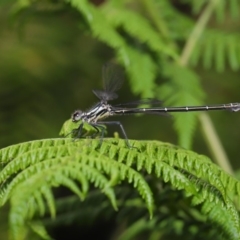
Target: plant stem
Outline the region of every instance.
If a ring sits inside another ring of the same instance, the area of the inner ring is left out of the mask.
[[[199,116],[199,119],[201,123],[202,127],[203,134],[207,143],[209,147],[212,154],[215,158],[219,166],[227,172],[231,174],[233,174],[233,171],[231,166],[229,162],[225,151],[219,139],[212,122],[209,116],[205,113],[201,113]]]
[[[152,0],[142,0],[142,3],[145,9],[148,13],[149,16],[156,27],[157,29],[165,39],[169,39],[169,34],[168,30],[158,11]]]
[[[210,150],[213,156],[218,165],[222,167],[227,173],[233,174],[233,171],[229,162],[228,158],[226,154],[212,122],[209,116],[205,113],[201,113],[199,116],[200,124],[201,122],[203,134]],[[180,58],[179,63],[183,66],[187,66],[189,60],[193,50],[202,34],[206,26],[208,21],[211,16],[214,9],[219,2],[219,0],[210,0],[204,11],[202,13],[193,30],[186,43]]]
[[[201,15],[194,28],[186,43],[180,58],[180,63],[182,66],[186,66],[188,63],[190,57],[195,46],[197,42],[201,36],[206,26],[208,21],[211,16],[212,12],[219,1],[220,0],[210,0],[208,4],[205,9]]]

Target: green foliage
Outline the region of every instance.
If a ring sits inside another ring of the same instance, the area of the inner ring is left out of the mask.
[[[66,121],[65,121],[59,133],[60,136],[65,137],[70,137],[74,138],[75,137],[80,137],[78,136],[77,135],[77,130],[79,126],[82,122],[83,121],[74,122],[70,119]],[[96,129],[92,126],[86,123],[85,122],[81,132],[81,137],[85,137],[90,136],[94,134],[96,134]],[[104,128],[106,127],[104,126],[103,126]]]
[[[153,23],[159,26],[161,20],[161,27],[157,29],[163,32],[163,27],[168,29],[169,35],[166,40],[165,34],[161,35],[156,28],[152,27],[148,20],[132,9],[127,8],[128,1],[107,1],[98,8],[86,1],[78,1],[70,0],[71,5],[80,11],[87,21],[92,32],[92,34],[116,50],[117,57],[125,66],[130,79],[131,86],[134,93],[143,95],[141,97],[155,97],[154,89],[158,88],[160,93],[158,97],[164,100],[166,94],[170,96],[175,95],[175,96],[165,102],[174,105],[202,104],[204,95],[197,77],[190,69],[185,69],[181,70],[180,66],[173,67],[171,62],[166,59],[178,60],[179,56],[175,42],[169,37],[175,34],[179,34],[178,39],[186,40],[188,36],[182,29],[189,29],[189,31],[195,26],[193,21],[178,13],[168,1],[151,1],[147,4],[153,12],[155,7],[161,14],[161,19],[159,16]],[[216,70],[222,71],[228,62],[234,71],[239,69],[238,46],[238,40],[235,36],[224,38],[224,33],[215,34],[215,31],[208,29],[199,40],[204,39],[193,51],[192,60],[195,64],[198,63],[196,52],[203,60],[203,66],[210,67],[215,60]],[[197,124],[197,114],[191,114],[187,115],[179,115],[175,118],[175,122],[174,126],[178,133],[180,145],[189,148],[191,145],[193,134]],[[171,69],[171,74],[167,74],[167,77],[170,81],[163,86],[157,87],[154,81],[157,75],[159,66],[161,66],[161,72],[166,73]],[[194,14],[198,14],[205,5],[207,1],[189,1],[192,5]],[[217,1],[216,6],[217,16],[224,16],[225,6],[225,1]],[[236,7],[236,1],[230,1],[229,5],[231,10]],[[126,34],[125,38],[119,34],[120,30]],[[236,16],[236,11],[232,11],[232,17]],[[184,24],[175,26],[179,21]],[[146,47],[135,47],[139,44]],[[173,89],[170,92],[165,89]],[[154,56],[150,53],[154,51]],[[178,93],[176,97],[176,89]],[[227,54],[225,58],[225,51]]]
[[[239,181],[227,174],[205,157],[173,145],[155,141],[129,141],[135,148],[127,149],[125,141],[118,139],[104,139],[102,144],[97,140],[87,139],[75,140],[63,138],[54,138],[28,142],[10,146],[0,150],[1,165],[0,184],[0,206],[10,203],[9,221],[11,238],[15,240],[28,239],[52,239],[50,229],[55,226],[62,226],[79,223],[79,226],[92,225],[99,219],[116,221],[121,226],[114,233],[122,232],[118,239],[137,239],[141,236],[148,239],[240,239],[239,218],[239,202],[240,186]],[[199,27],[196,16],[201,19],[212,9],[217,21],[213,24],[221,23],[229,15],[233,21],[238,19],[239,2],[235,0],[226,1],[222,0],[200,1],[185,0],[179,1],[191,6],[193,17],[183,13],[169,0],[107,0],[99,5],[94,5],[94,1],[80,0],[56,1],[40,1],[20,0],[14,2],[11,13],[14,17],[30,13],[52,13],[67,12],[75,14],[80,30],[114,50],[116,60],[125,67],[133,93],[144,97],[155,97],[165,100],[165,105],[202,105],[205,96],[198,75],[182,61],[182,53],[186,50],[190,51],[189,63],[196,67],[200,62],[207,69],[213,67],[220,72],[229,66],[236,71],[240,68],[239,47],[239,34],[234,31],[230,34],[225,30],[208,27]],[[179,144],[187,148],[191,146],[197,122],[197,114],[174,115],[174,126],[178,134]],[[61,132],[61,136],[71,133],[68,137],[74,137],[76,132],[70,131],[77,126],[68,119]],[[190,45],[189,37],[193,30],[198,30],[201,34]],[[83,137],[93,134],[96,130],[85,124]],[[41,92],[34,81],[34,96],[39,104]],[[65,197],[58,193],[60,187],[69,191]],[[32,71],[38,68],[34,65],[24,64]],[[34,52],[24,49],[29,55],[30,60]],[[50,110],[63,107],[56,103]],[[32,118],[27,122],[26,129],[31,131],[29,124]],[[55,58],[65,65],[60,58],[56,53]],[[161,85],[157,85],[156,80],[165,81]],[[52,102],[50,93],[46,102]],[[43,129],[40,121],[38,129]],[[19,117],[26,115],[17,112]],[[14,137],[16,129],[10,135]],[[191,45],[195,45],[193,49],[189,49]]]
[[[173,42],[164,40],[150,24],[147,19],[142,17],[139,13],[126,9],[126,6],[118,1],[107,1],[99,8],[95,7],[87,1],[68,1],[84,15],[91,29],[92,34],[116,50],[117,57],[125,66],[128,74],[130,78],[130,82],[134,93],[143,95],[141,97],[154,97],[154,90],[156,86],[154,81],[158,73],[158,65],[162,66],[162,71],[167,72],[169,68],[172,68],[172,63],[166,59],[170,57],[177,61],[177,51],[171,46]],[[183,115],[177,118],[174,126],[179,135],[179,145],[186,147],[190,147],[193,134],[196,124],[196,113],[189,115]],[[197,95],[185,88],[177,86],[179,94],[170,102],[174,105],[179,104],[187,104],[190,102],[193,104],[202,103],[202,93]],[[193,77],[183,78],[187,77],[176,69],[170,69],[176,71],[177,80],[168,73],[168,78],[177,85],[179,80],[186,79],[186,85],[191,81],[192,88],[201,93],[201,88],[197,78],[193,82]],[[128,38],[140,43],[146,45],[146,49],[142,48],[137,48],[129,42]],[[166,87],[160,87],[161,94],[158,98],[164,98]],[[124,31],[128,37],[126,38],[119,34],[119,30]],[[171,95],[175,94],[174,87],[169,82],[168,87],[172,87]],[[153,51],[155,56],[150,56]],[[191,98],[186,96],[191,94]],[[185,101],[182,100],[184,95]],[[185,72],[190,71],[186,69]]]
[[[163,84],[159,90],[159,94],[164,98],[167,105],[172,106],[177,103],[183,106],[187,106],[189,102],[194,106],[201,105],[204,95],[201,89],[198,76],[192,71],[188,69],[175,64],[167,64],[164,69],[164,73],[163,74],[171,80],[167,83]],[[174,115],[175,119],[175,123],[174,125],[179,134],[179,141],[181,146],[191,146],[191,137],[190,137],[193,133],[196,126],[197,113],[191,113],[186,115],[184,114],[178,114]]]
[[[173,145],[154,141],[133,141],[129,142],[136,148],[128,149],[124,140],[114,139],[105,139],[101,145],[98,139],[94,140],[87,139],[77,140],[59,138],[53,139],[38,140],[10,146],[1,150],[0,155],[2,167],[0,177],[1,186],[0,197],[1,207],[10,201],[11,205],[9,221],[12,239],[24,239],[34,232],[44,239],[51,239],[45,229],[49,222],[54,222],[64,224],[64,220],[73,222],[77,218],[81,219],[88,213],[89,220],[93,221],[100,214],[104,214],[106,208],[110,203],[113,209],[119,209],[118,218],[122,218],[130,222],[129,228],[124,231],[121,239],[131,239],[146,230],[150,235],[159,234],[157,229],[162,229],[162,207],[169,209],[168,221],[177,224],[176,220],[171,213],[173,207],[171,202],[175,199],[174,192],[179,193],[183,190],[184,194],[178,195],[184,205],[189,205],[190,198],[193,206],[202,206],[202,212],[215,225],[220,229],[222,234],[230,239],[237,239],[239,235],[239,220],[238,213],[233,201],[239,201],[240,187],[239,181],[228,175],[204,156],[177,147]],[[73,200],[81,212],[69,218],[62,218],[62,207],[66,208],[71,205]],[[70,190],[77,198],[73,197],[61,198],[56,197],[54,189],[59,186],[63,186]],[[134,207],[140,210],[140,216],[127,217]],[[94,198],[94,203],[98,202],[96,212],[89,210],[91,198]],[[185,217],[181,221],[180,236],[186,223]],[[150,220],[147,220],[144,208],[148,209]],[[52,218],[47,221],[42,218],[48,215]],[[102,200],[102,194],[106,195],[108,199]],[[108,207],[109,215],[115,214]],[[128,196],[123,193],[127,187]],[[145,228],[140,227],[146,222]],[[87,208],[83,207],[85,200]],[[135,188],[134,192],[128,188]],[[168,190],[173,193],[168,195]],[[59,205],[64,200],[64,204]],[[98,188],[102,193],[98,192]]]
[[[193,18],[182,13],[169,0],[151,0],[147,1],[123,0],[109,0],[97,5],[87,0],[72,0],[62,1],[55,3],[46,0],[41,2],[23,1],[16,1],[12,9],[14,14],[30,11],[37,11],[44,9],[52,12],[69,7],[73,8],[79,13],[81,20],[81,29],[93,37],[104,43],[115,51],[116,59],[125,67],[133,93],[140,95],[144,98],[155,97],[165,100],[165,102],[173,105],[192,104],[202,104],[204,99],[204,94],[199,79],[191,69],[182,66],[181,59],[181,52],[189,47],[188,41],[189,36],[193,30],[199,28]],[[238,70],[240,66],[239,49],[239,33],[233,31],[231,34],[222,30],[215,30],[210,27],[201,30],[202,34],[196,37],[194,47],[190,53],[189,63],[194,66],[202,62],[203,67],[207,69],[214,66],[217,71],[223,71],[228,65],[234,70]],[[217,20],[216,24],[221,23],[228,16],[234,21],[239,17],[238,10],[239,5],[238,1],[234,0],[227,1],[223,0],[199,1],[182,0],[181,3],[191,7],[193,15],[207,15],[208,9],[212,9],[213,13]],[[173,118],[175,122],[174,127],[177,132],[180,146],[190,148],[192,144],[194,134],[197,124],[197,114],[183,114]],[[167,81],[162,85],[157,85],[155,80],[159,77]],[[177,95],[168,100],[166,96],[176,95],[175,89],[179,90]],[[184,41],[186,43],[184,49],[181,48]],[[169,74],[169,69],[175,72]],[[191,88],[186,87],[190,82]]]
[[[240,46],[239,44],[240,40],[240,35],[237,33],[226,33],[222,31],[216,30],[210,30],[205,33],[200,40],[199,43],[195,49],[191,58],[192,65],[196,65],[201,59],[204,67],[207,69],[214,67],[218,72],[223,72],[228,64],[233,70],[238,70],[240,66],[239,58]]]

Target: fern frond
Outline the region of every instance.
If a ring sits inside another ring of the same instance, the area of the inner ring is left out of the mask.
[[[240,235],[239,228],[239,218],[238,213],[234,207],[233,208],[231,207],[226,209],[225,207],[218,203],[218,204],[211,202],[205,202],[203,205],[202,209],[203,213],[207,214],[210,221],[213,221],[218,224],[220,228],[221,228],[225,231],[223,231],[224,235],[228,238],[225,239],[233,239],[231,240],[239,239]],[[226,224],[226,222],[230,223],[231,224]]]
[[[231,211],[230,219],[234,224],[236,235],[238,226],[238,214],[233,203],[233,198],[239,200],[240,182],[225,173],[208,159],[193,152],[181,149],[173,145],[154,141],[131,141],[131,145],[137,148],[128,149],[124,140],[118,139],[105,139],[100,146],[98,140],[85,139],[76,141],[69,139],[49,139],[35,141],[11,146],[0,151],[1,161],[6,164],[1,172],[0,177],[3,188],[1,192],[1,204],[3,205],[10,200],[11,204],[10,222],[13,235],[13,239],[23,239],[29,230],[25,223],[38,216],[44,216],[48,211],[53,218],[57,216],[55,200],[52,189],[61,185],[72,191],[83,202],[89,191],[90,183],[101,190],[108,198],[114,209],[117,209],[117,201],[114,189],[124,181],[130,183],[139,193],[152,217],[155,211],[154,199],[156,197],[150,186],[150,182],[145,181],[146,176],[151,176],[170,184],[173,189],[184,190],[187,197],[192,197],[193,204],[213,203],[204,208],[203,212],[207,215],[213,210],[213,206],[222,207],[227,211]],[[228,223],[219,221],[224,228],[228,229]],[[131,203],[137,204],[137,199]]]
[[[225,70],[228,65],[235,71],[239,69],[240,66],[238,54],[239,52],[239,34],[237,33],[214,29],[208,28],[203,33],[197,44],[195,46],[191,55],[190,62],[191,66],[196,66],[197,64],[202,63],[203,67],[207,69],[214,67],[217,71],[221,72]],[[188,37],[194,26],[194,21],[188,17],[180,13],[167,1],[162,1],[158,3],[160,11],[163,13],[171,33],[174,34],[174,38],[182,40],[186,40]],[[235,18],[239,16],[239,2],[235,0],[225,1],[218,1],[215,8],[216,15],[218,20],[221,21],[230,16],[230,17]],[[185,1],[192,5],[194,14],[198,14],[205,8],[206,4],[209,4],[209,1]],[[174,19],[177,18],[177,21],[171,21],[171,19]]]
[[[151,156],[155,156],[159,159],[161,159],[169,164],[169,165],[188,172],[192,174],[198,178],[203,180],[215,187],[220,191],[223,198],[227,199],[227,196],[232,197],[232,193],[233,194],[238,197],[239,193],[238,186],[239,188],[239,181],[223,171],[216,165],[211,162],[207,157],[199,155],[191,151],[182,149],[177,149],[171,148],[170,152],[169,147],[160,146],[158,142],[152,140],[151,147],[152,148],[148,148],[148,153]]]
[[[105,16],[92,5],[92,4],[85,0],[81,1],[75,0],[69,0],[69,1],[73,7],[81,13],[86,19],[92,31],[93,35],[99,39],[115,49],[119,49],[119,53],[121,54],[123,58],[125,63],[129,62],[128,56],[126,50],[126,46],[124,40],[117,32],[110,23],[106,20]]]
[[[41,195],[42,195],[40,191],[35,191],[33,194],[33,196],[35,200],[37,207],[36,207],[38,210],[39,216],[43,217],[47,211],[45,203]]]
[[[239,8],[240,4],[239,1],[235,0],[229,0],[227,1],[223,0],[219,0],[214,3],[210,3],[214,1],[203,0],[201,1],[193,0],[195,1],[189,0],[185,0],[183,1],[191,5],[193,13],[195,14],[199,14],[206,6],[208,4],[215,4],[215,10],[216,18],[218,22],[222,22],[226,16],[229,17],[235,18],[239,16]],[[228,12],[228,16],[227,14]]]
[[[164,99],[166,99],[165,103],[173,106],[179,105],[186,106],[190,103],[193,105],[202,105],[203,101],[204,94],[201,88],[199,79],[197,75],[193,72],[186,68],[177,65],[171,64],[166,62],[164,69],[164,74],[170,81],[160,87],[158,91],[160,96]],[[197,117],[197,113],[192,113],[188,114],[180,114],[174,115],[174,127],[178,133],[180,146],[187,148],[190,148],[194,131],[196,127]]]
[[[54,239],[50,237],[45,228],[42,222],[38,221],[34,221],[34,222],[29,223],[29,225],[32,231],[37,234],[37,235],[41,237],[41,239],[46,240],[54,240]]]
[[[43,140],[31,141],[14,145],[1,149],[0,154],[0,160],[2,164],[7,163],[11,161],[15,158],[26,152],[31,151],[31,149],[36,150],[37,148],[52,147],[52,151],[56,151],[55,145],[56,146],[63,146],[70,141],[69,140],[69,139],[64,138],[61,138],[57,139],[47,139]],[[45,151],[43,151],[39,154],[45,154]],[[36,156],[37,159],[40,156]]]
[[[239,182],[235,180],[227,174],[223,172],[220,168],[212,164],[208,158],[196,154],[187,150],[175,149],[175,146],[170,152],[170,145],[165,146],[155,145],[153,141],[146,150],[148,155],[144,158],[143,155],[131,152],[130,156],[124,152],[123,155],[119,152],[120,159],[117,161],[125,161],[127,165],[136,164],[138,170],[145,169],[149,174],[153,172],[153,167],[155,167],[155,173],[158,177],[161,175],[165,182],[170,181],[172,185],[178,189],[185,189],[186,193],[190,195],[196,195],[196,192],[200,191],[199,187],[199,180],[201,179],[205,181],[201,191],[202,191],[202,200],[197,200],[201,202],[208,200],[212,202],[227,201],[228,195],[231,193],[239,194],[235,189],[239,184]],[[107,152],[101,152],[106,154],[109,150],[113,152],[114,145],[110,148],[103,148]],[[191,174],[192,174],[198,178],[197,183],[196,183]],[[182,170],[192,173],[182,175]],[[136,144],[135,147],[142,149],[141,145]],[[131,159],[139,159],[140,163],[134,161]],[[181,170],[180,172],[175,170],[176,167]],[[212,196],[213,189],[217,190]],[[195,188],[192,187],[194,182]],[[156,163],[156,158],[159,161]],[[124,156],[124,160],[122,156]]]
[[[155,221],[157,221],[153,219],[152,221],[146,221],[146,219],[142,219],[142,218],[135,222],[131,225],[120,235],[118,239],[121,240],[129,239],[133,239],[137,237],[139,234],[143,233],[148,230],[153,228],[152,227],[155,225]]]
[[[55,215],[55,207],[53,195],[52,190],[51,192],[50,187],[56,187],[60,185],[64,185],[81,197],[82,195],[80,191],[76,186],[72,180],[64,176],[61,176],[60,170],[65,171],[66,166],[60,166],[56,167],[54,164],[52,167],[47,164],[46,169],[41,171],[40,173],[36,173],[29,177],[23,182],[17,185],[12,192],[12,207],[10,215],[10,221],[13,226],[12,230],[16,235],[14,236],[24,236],[26,229],[25,222],[24,220],[34,215],[32,208],[30,213],[29,210],[29,203],[34,201],[35,192],[41,192],[42,196],[46,201],[52,217],[56,216]],[[94,185],[98,187],[103,187],[103,191],[110,199],[114,207],[115,203],[114,196],[111,189],[108,185],[108,182],[100,173],[96,173],[96,170],[89,168],[87,165],[88,171],[86,169],[82,170],[89,175],[90,181],[94,181]],[[73,172],[77,170],[75,168],[70,171]],[[68,177],[73,177],[73,174]],[[19,216],[16,218],[16,214]],[[98,174],[98,177],[95,176]],[[35,207],[35,211],[37,210]]]
[[[128,33],[132,34],[131,33],[144,42],[147,42],[155,51],[159,51],[167,55],[172,57],[176,57],[176,53],[164,43],[161,39],[148,23],[145,18],[142,17],[136,13],[129,11],[124,10],[123,12],[121,8],[116,9],[111,6],[111,2],[108,4],[106,3],[100,8],[102,12],[98,12],[93,6],[85,1],[79,2],[75,0],[71,0],[70,2],[85,15],[95,35],[105,42],[111,46],[115,48],[120,47],[124,47],[123,42],[119,40],[122,39],[114,28],[118,27],[119,25],[123,25]],[[145,26],[145,35],[142,30],[141,25]],[[127,18],[130,21],[126,21]],[[134,24],[137,22],[139,24]]]
[[[133,11],[129,11],[113,8],[111,7],[111,3],[107,4],[103,4],[103,6],[98,8],[102,11],[98,10],[92,5],[86,1],[69,0],[72,6],[82,13],[88,22],[94,36],[105,43],[109,46],[115,49],[119,62],[123,63],[125,66],[132,82],[132,89],[136,94],[140,94],[144,97],[154,97],[154,89],[155,85],[154,82],[156,75],[157,67],[154,59],[152,59],[148,53],[146,53],[140,49],[134,48],[129,46],[123,36],[119,35],[118,28],[121,24],[129,35],[133,35],[139,41],[145,42],[157,55],[161,55],[168,56],[175,59],[177,58],[177,54],[168,45],[168,43],[164,43],[157,32],[156,33],[145,18]],[[143,33],[141,23],[146,27]],[[130,17],[133,21],[129,20]],[[137,20],[137,25],[135,22]]]
[[[153,207],[153,199],[151,191],[148,185],[145,181],[143,177],[136,171],[130,167],[124,164],[116,162],[112,162],[110,158],[106,157],[105,154],[103,155],[96,152],[96,154],[95,158],[91,158],[85,157],[84,159],[80,159],[82,163],[89,164],[100,171],[104,171],[108,174],[112,174],[114,175],[113,179],[116,179],[116,174],[118,179],[120,180],[118,181],[122,181],[126,179],[128,182],[133,184],[134,188],[136,188],[137,189],[139,193],[145,201],[150,214],[150,217],[152,217]],[[114,182],[112,180],[111,179],[110,183]],[[116,180],[114,180],[115,184]],[[102,190],[105,191],[105,189]]]
[[[52,219],[45,218],[43,221],[47,226],[52,225],[56,226],[63,225],[69,225],[73,224],[77,222],[83,222],[89,224],[93,222],[97,217],[103,213],[102,217],[106,217],[114,215],[116,212],[111,206],[109,209],[109,202],[104,195],[99,190],[93,190],[88,193],[88,197],[82,202],[80,202],[78,197],[74,195],[66,197],[56,199],[56,206],[58,213],[57,217],[52,222]],[[119,199],[118,202],[119,204]],[[145,204],[144,207],[145,209]]]
[[[164,21],[167,26],[170,37],[172,39],[175,41],[185,41],[189,36],[189,35],[194,27],[194,22],[191,18],[177,10],[173,4],[170,1],[166,0],[162,0],[160,1],[154,0],[157,8],[157,10],[164,20]]]
[[[171,47],[167,46],[166,42],[162,39],[159,34],[151,25],[146,18],[144,18],[136,12],[128,10],[123,7],[115,7],[111,1],[109,1],[104,4],[102,8],[101,8],[106,15],[108,21],[112,23],[115,28],[122,27],[127,33],[131,35],[137,39],[142,43],[146,43],[152,51],[166,55],[170,56],[176,59],[177,55]]]
[[[238,70],[240,66],[240,60],[238,56],[239,55],[240,47],[239,43],[240,37],[239,33],[230,33],[211,29],[213,30],[207,30],[203,35],[199,42],[196,46],[191,57],[190,62],[192,65],[196,65],[202,59],[203,66],[207,69],[214,67],[217,71],[221,72],[225,70],[228,63],[233,70]]]
[[[196,183],[189,174],[182,174],[182,171],[176,170],[175,171],[175,167],[182,170],[191,169],[190,172],[194,172],[194,167],[199,168],[196,163],[197,161],[201,162],[198,164],[205,164],[207,169],[211,163],[208,158],[206,161],[203,157],[203,161],[199,160],[199,156],[195,155],[189,156],[189,151],[185,152],[184,150],[179,150],[181,149],[169,151],[169,146],[154,146],[154,142],[147,146],[150,146],[145,150],[148,155],[145,158],[140,154],[133,156],[131,152],[131,158],[139,159],[140,163],[133,161],[129,161],[129,156],[125,154],[125,160],[127,165],[130,166],[130,164],[137,164],[138,171],[144,169],[150,174],[155,173],[157,177],[162,177],[165,182],[169,182],[177,189],[184,189],[187,195],[197,195],[197,192],[200,191]],[[210,187],[208,191],[206,186],[201,190],[207,191],[208,194],[203,195],[202,201],[207,199],[204,197],[208,197],[209,201],[219,201],[219,197],[217,196],[213,200],[213,196],[211,194],[212,190],[211,186],[217,186],[222,191],[219,195],[226,193],[216,177],[214,184],[206,182]],[[199,175],[198,175],[198,181],[204,177]],[[157,152],[153,152],[155,148]],[[188,165],[188,167],[184,165]],[[155,160],[158,159],[158,161]]]
[[[230,14],[232,17],[233,18],[238,18],[239,14],[239,1],[237,0],[232,0],[227,2],[229,2],[229,10]]]
[[[134,49],[133,49],[128,48],[128,53],[131,59],[139,59],[133,64],[131,64],[131,67],[127,68],[127,72],[130,78],[129,78],[131,86],[133,93],[137,94],[141,94],[142,98],[153,97],[154,95],[155,82],[155,78],[157,73],[157,68],[156,64],[153,59],[151,59],[149,55],[145,53],[142,52],[142,53]],[[143,69],[140,72],[139,69]]]

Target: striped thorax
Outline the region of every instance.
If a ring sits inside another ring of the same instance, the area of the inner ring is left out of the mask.
[[[110,105],[104,102],[100,102],[98,103],[88,111],[86,112],[84,112],[80,110],[76,110],[72,115],[72,120],[73,122],[77,122],[81,120],[84,122],[93,123],[95,123],[112,115],[113,115],[112,109]]]

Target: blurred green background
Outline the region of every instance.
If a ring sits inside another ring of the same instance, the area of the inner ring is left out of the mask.
[[[31,6],[18,12],[14,8],[15,1],[1,1],[0,6],[0,105],[1,112],[0,117],[0,148],[13,144],[43,138],[56,138],[64,121],[70,118],[72,112],[77,109],[87,109],[98,101],[91,90],[101,88],[101,69],[103,64],[115,58],[114,50],[100,41],[88,31],[87,24],[82,15],[69,5],[59,1],[44,1],[36,6]],[[224,71],[217,72],[214,67],[206,69],[200,63],[193,69],[200,77],[202,86],[206,94],[205,104],[217,104],[235,102],[240,102],[240,90],[239,69],[234,71],[226,64]],[[154,116],[125,116],[120,119],[130,139],[144,139],[165,141],[177,144],[177,135],[173,129],[173,119],[168,117]],[[228,156],[234,169],[238,169],[240,165],[239,158],[240,136],[240,113],[234,113],[223,111],[209,113]],[[220,25],[213,20],[210,23],[211,27],[232,33],[240,31],[240,18],[231,19],[226,16]],[[142,96],[132,94],[129,79],[126,75],[124,86],[119,92],[119,99],[112,104],[136,100]],[[206,144],[198,126],[194,136],[193,151],[211,156]],[[170,1],[178,11],[195,20],[198,16],[193,16],[188,1]],[[109,136],[119,129],[113,127],[109,129]],[[105,1],[91,1],[96,7]],[[160,84],[165,81],[159,77],[156,82]],[[180,47],[184,42],[179,42]]]

